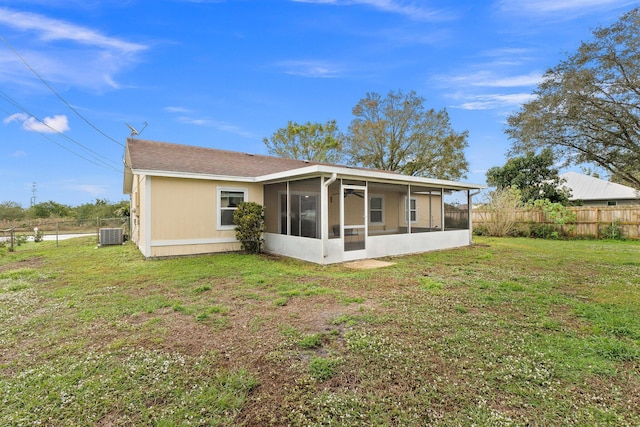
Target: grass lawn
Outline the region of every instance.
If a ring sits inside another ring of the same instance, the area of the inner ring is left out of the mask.
[[[145,261],[132,244],[95,249],[95,238],[80,238],[59,242],[26,243],[15,252],[0,251],[0,426],[220,425],[381,426],[522,425],[640,425],[640,241],[564,241],[478,238],[474,247],[389,259],[397,264],[376,270],[351,270],[341,265],[323,267],[284,258],[231,254]]]

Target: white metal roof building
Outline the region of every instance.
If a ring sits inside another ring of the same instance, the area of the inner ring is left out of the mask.
[[[575,201],[582,201],[585,206],[604,206],[631,205],[640,204],[640,192],[633,188],[575,172],[567,172],[559,176],[566,181],[562,186],[571,190],[571,195],[570,200]]]

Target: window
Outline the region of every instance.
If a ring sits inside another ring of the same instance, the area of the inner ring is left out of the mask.
[[[317,196],[305,194],[292,194],[290,197],[290,235],[303,237],[318,238],[318,226],[317,217],[318,209]]]
[[[369,203],[369,218],[370,224],[377,224],[381,225],[384,224],[383,205],[384,207],[383,198],[380,196],[371,196]]]
[[[247,200],[247,189],[223,188],[218,188],[218,219],[217,224],[219,230],[234,229],[235,227],[233,220],[233,214],[239,204]]]
[[[617,201],[608,201],[607,204],[609,206],[617,206]]]
[[[417,221],[417,199],[413,198],[411,198],[407,200],[410,203],[406,204],[405,221],[409,218],[412,223],[418,222]]]

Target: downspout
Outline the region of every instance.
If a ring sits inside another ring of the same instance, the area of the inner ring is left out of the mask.
[[[328,238],[328,214],[329,206],[328,187],[336,181],[337,177],[337,173],[334,172],[328,180],[323,182],[322,201],[321,224],[322,228],[321,233],[321,241],[323,258],[327,258],[326,248],[325,244]]]
[[[337,173],[334,172],[330,178],[330,179],[324,182],[325,189],[326,188],[328,188],[337,178]]]

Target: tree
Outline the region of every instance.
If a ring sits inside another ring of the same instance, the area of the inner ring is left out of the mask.
[[[51,200],[49,201],[36,204],[29,208],[32,217],[37,218],[58,218],[69,217],[71,214],[71,207],[67,205],[61,204]]]
[[[570,192],[561,188],[562,181],[559,176],[558,170],[554,165],[553,152],[549,149],[544,149],[539,155],[529,151],[525,156],[510,158],[503,167],[492,167],[486,173],[488,185],[502,189],[510,187],[516,188],[520,191],[522,202],[526,203],[531,201],[547,199],[553,203],[567,204]]]
[[[278,129],[272,136],[271,139],[265,138],[263,140],[270,154],[278,156],[302,160],[306,160],[331,163],[338,163],[342,161],[342,144],[343,136],[339,131],[335,120],[329,120],[325,124],[308,122],[305,124],[289,121],[286,127]]]
[[[390,91],[385,99],[376,93],[368,93],[353,109],[354,118],[349,128],[349,132],[345,142],[345,151],[351,164],[398,172],[408,175],[455,180],[465,176],[468,166],[464,153],[467,143],[468,131],[456,132],[452,129],[448,114],[445,109],[439,111],[424,108],[425,99],[413,91],[407,93]]]
[[[10,201],[0,202],[0,220],[19,220],[24,218],[26,214],[25,211],[19,203]]]
[[[636,8],[623,15],[618,22],[607,28],[599,28],[594,31],[594,40],[587,43],[583,42],[575,53],[546,73],[534,93],[536,97],[517,112],[509,117],[506,132],[512,141],[511,153],[515,154],[547,148],[554,150],[557,159],[564,159],[564,165],[590,163],[604,168],[621,181],[640,190],[640,9]]]
[[[502,237],[509,235],[515,227],[517,209],[523,206],[521,193],[519,189],[514,187],[506,186],[495,190],[489,193],[490,200],[478,212],[481,217],[484,217],[484,225],[478,228],[484,228],[489,236]]]

